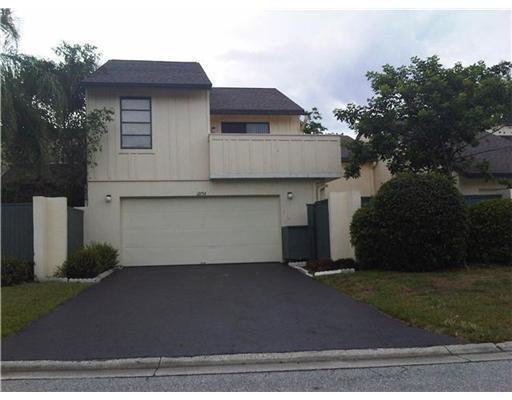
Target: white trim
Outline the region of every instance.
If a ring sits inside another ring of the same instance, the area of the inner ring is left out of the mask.
[[[53,282],[76,283],[97,283],[99,282],[117,270],[121,269],[123,267],[115,267],[117,268],[110,269],[101,273],[93,278],[69,278],[53,277],[38,279],[39,281],[44,282]]]

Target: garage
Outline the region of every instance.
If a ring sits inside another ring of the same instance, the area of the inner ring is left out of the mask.
[[[122,244],[121,257],[122,264],[126,266],[234,263],[282,261],[280,223],[279,198],[272,196],[236,197],[187,197],[165,198],[121,198],[121,240]]]

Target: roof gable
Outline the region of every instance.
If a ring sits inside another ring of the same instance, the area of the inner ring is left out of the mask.
[[[88,77],[81,82],[86,86],[152,86],[174,88],[186,88],[209,89],[212,85],[207,75],[199,63],[195,62],[176,62],[154,61],[120,60],[109,60]]]
[[[210,93],[210,110],[211,114],[251,114],[300,115],[304,114],[304,109],[275,88],[239,88],[213,87]]]

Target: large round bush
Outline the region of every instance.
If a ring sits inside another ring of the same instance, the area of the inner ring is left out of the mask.
[[[378,248],[379,243],[378,238],[379,234],[374,213],[375,211],[373,206],[370,203],[363,206],[354,213],[350,227],[351,242],[355,249],[355,256],[361,267],[363,268],[378,265],[380,252]]]
[[[476,204],[469,207],[469,217],[470,225],[468,247],[468,258],[473,261],[477,261],[489,263],[494,262],[508,264],[512,264],[512,199],[495,199]]]
[[[351,241],[355,247],[356,255],[362,267],[392,270],[417,271],[431,271],[461,265],[465,261],[468,230],[467,211],[462,197],[450,178],[439,174],[400,174],[384,184],[371,203],[356,213],[351,225]]]

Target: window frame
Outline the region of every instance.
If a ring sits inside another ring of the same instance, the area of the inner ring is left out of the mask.
[[[120,96],[119,105],[120,113],[120,148],[123,150],[153,150],[152,124],[152,98],[148,96]],[[124,123],[129,124],[149,124],[149,135],[129,135],[127,134],[123,135],[123,115],[123,111],[149,111],[149,122],[124,122]],[[149,147],[127,147],[123,146],[123,136],[140,136],[149,136],[150,140]],[[149,100],[149,110],[145,109],[128,109],[124,110],[122,104],[123,100]]]
[[[221,134],[240,134],[257,135],[261,135],[270,134],[270,122],[264,121],[221,121]],[[246,132],[226,133],[224,131],[224,124],[245,124],[245,128]],[[267,132],[263,133],[251,133],[247,132],[247,124],[263,124],[267,126]]]

